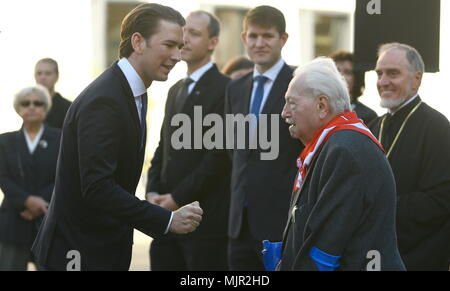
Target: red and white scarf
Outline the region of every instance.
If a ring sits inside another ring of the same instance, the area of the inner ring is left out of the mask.
[[[340,114],[334,118],[327,124],[324,127],[317,131],[313,138],[306,146],[297,160],[297,166],[299,171],[295,180],[294,189],[294,194],[300,188],[306,176],[308,170],[317,153],[319,152],[321,148],[332,134],[337,131],[346,130],[353,130],[361,133],[367,136],[384,152],[384,149],[380,142],[375,137],[363,122],[363,121],[359,119],[354,111],[347,111],[341,114]]]

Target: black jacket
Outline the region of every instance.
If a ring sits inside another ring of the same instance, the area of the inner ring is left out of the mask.
[[[288,129],[289,125],[281,118],[281,113],[285,104],[285,94],[293,74],[293,69],[285,64],[279,73],[273,85],[266,102],[261,112],[263,114],[276,114],[280,117],[278,121],[279,143],[279,156],[273,160],[261,160],[261,149],[248,149],[236,149],[232,151],[232,163],[231,196],[229,228],[229,236],[236,239],[240,233],[244,208],[247,203],[248,221],[251,233],[257,240],[264,240],[281,241],[283,229],[287,216],[293,183],[297,169],[296,160],[304,147],[301,143],[291,137]],[[253,72],[231,82],[227,89],[226,102],[225,106],[227,114],[239,114],[248,115],[253,83]],[[269,115],[268,129],[269,137],[271,130],[271,118]],[[236,131],[234,140],[237,141]]]
[[[55,93],[55,94],[52,99],[52,106],[50,110],[47,115],[46,120],[45,122],[50,126],[55,128],[62,129],[64,120],[71,103],[70,101],[62,97],[59,93]]]
[[[0,187],[4,194],[4,199],[0,208],[0,241],[30,247],[30,249],[35,238],[41,217],[31,222],[21,218],[20,213],[25,210],[24,202],[30,195],[42,197],[46,201],[50,201],[54,186],[57,159],[58,155],[61,135],[60,130],[52,128],[46,126],[41,137],[40,141],[33,154],[29,153],[23,130],[7,133],[0,135]]]
[[[191,149],[174,149],[171,144],[172,133],[180,127],[171,125],[171,121],[174,114],[174,102],[183,85],[182,79],[169,89],[165,110],[165,116],[161,130],[161,138],[152,160],[152,164],[148,172],[147,192],[157,192],[161,194],[171,193],[175,201],[180,207],[197,200],[199,201],[204,213],[202,221],[197,230],[187,236],[218,237],[226,237],[228,224],[230,171],[231,167],[229,157],[224,149],[206,149],[202,144],[201,149],[194,149],[194,131],[191,132]],[[217,114],[223,117],[225,88],[230,79],[220,73],[214,64],[199,80],[188,97],[180,113],[187,115],[191,121],[191,126],[194,126],[194,105],[201,109],[203,118],[209,114]],[[203,127],[202,134],[206,132],[212,127]]]
[[[294,194],[284,238],[281,270],[319,270],[309,253],[313,247],[330,255],[340,257],[338,270],[372,270],[370,260],[375,257],[372,252],[378,252],[379,256],[378,270],[405,270],[398,250],[395,227],[396,196],[394,178],[390,167],[383,153],[372,140],[360,133],[349,130],[334,132],[324,145],[311,165],[301,188]]]
[[[170,218],[170,211],[140,200],[134,195],[140,177],[144,155],[141,145],[141,132],[139,119],[132,91],[121,69],[115,63],[88,86],[73,103],[68,112],[64,125],[55,183],[55,191],[50,204],[49,210],[33,247],[33,251],[39,264],[50,270],[65,270],[69,259],[65,259],[70,250],[76,250],[81,254],[81,270],[125,270],[129,268],[133,239],[133,227],[150,236],[162,235],[166,229]]]

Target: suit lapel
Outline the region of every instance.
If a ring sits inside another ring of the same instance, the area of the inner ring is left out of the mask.
[[[241,104],[241,108],[240,112],[242,112],[244,116],[248,115],[249,114],[249,110],[251,98],[253,83],[253,73],[250,73],[245,77],[246,79],[243,83],[241,94],[242,98],[240,100]]]
[[[282,112],[276,112],[280,110],[274,110],[274,107],[280,102],[284,102],[284,97],[286,89],[287,88],[292,77],[292,69],[285,63],[283,67],[276,78],[263,108],[261,112],[263,114],[278,113]]]
[[[203,97],[208,97],[208,94],[205,94],[211,87],[216,85],[211,81],[216,72],[218,74],[218,70],[215,64],[209,69],[203,75],[195,85],[192,91],[187,98],[182,110],[182,112],[190,112],[195,104],[198,104],[199,99]]]
[[[135,144],[139,152],[140,146],[140,140],[141,136],[139,115],[138,114],[134,96],[133,95],[131,88],[125,76],[120,68],[116,61],[111,68],[115,74],[119,76],[122,88],[122,92],[126,100],[129,111],[132,118],[133,127],[135,131],[135,134],[137,137],[138,142]],[[145,135],[144,138],[145,140]]]
[[[313,171],[315,164],[317,158],[320,153],[320,150],[312,162],[311,166],[305,177],[305,178],[300,188],[294,193],[292,193],[293,195],[290,206],[288,215],[288,219],[286,225],[283,235],[283,240],[284,242],[287,237],[288,231],[291,224],[292,218],[293,214],[294,216],[293,209],[295,208],[298,201],[302,193],[301,193],[304,187],[307,183],[308,179],[310,176],[312,171]]]

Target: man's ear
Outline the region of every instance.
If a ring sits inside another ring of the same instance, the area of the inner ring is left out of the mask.
[[[329,100],[329,98],[325,95],[319,95],[321,96],[316,97],[316,106],[319,116],[320,119],[325,119],[329,114],[332,110]]]
[[[246,43],[246,31],[243,31],[241,34],[241,40],[245,47]]]
[[[282,44],[283,48],[286,43],[288,39],[289,36],[286,32],[282,34],[281,33],[280,38],[282,41],[283,43]]]
[[[212,37],[211,39],[210,37],[208,48],[211,51],[213,51],[217,45],[219,41],[219,38],[217,37]]]
[[[138,54],[142,54],[142,53],[147,45],[145,38],[138,32],[135,32],[131,37],[131,44],[133,48],[134,51]]]
[[[413,77],[413,88],[414,90],[418,90],[421,84],[422,76],[423,78],[423,73],[421,72],[415,72],[414,76]]]

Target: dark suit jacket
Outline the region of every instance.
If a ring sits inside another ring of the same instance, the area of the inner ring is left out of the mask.
[[[67,112],[71,104],[72,103],[68,100],[62,97],[59,93],[55,93],[55,96],[53,96],[52,101],[52,106],[50,110],[47,115],[46,120],[45,122],[50,126],[55,128],[62,129],[64,120]]]
[[[370,122],[378,117],[375,111],[365,105],[357,100],[351,104],[353,104],[355,105],[354,110],[356,112],[358,117],[363,120],[366,125],[368,125]]]
[[[35,238],[41,219],[39,218],[31,222],[20,217],[20,212],[25,210],[24,202],[30,195],[39,196],[49,202],[53,191],[55,178],[56,167],[56,163],[58,155],[61,135],[60,130],[48,127],[45,127],[40,141],[32,155],[28,149],[23,130],[7,133],[0,135],[0,187],[5,195],[0,210],[0,241],[18,245],[22,245],[30,248]]]
[[[182,79],[169,89],[165,110],[165,116],[161,130],[161,138],[152,160],[152,164],[148,172],[147,192],[157,192],[161,194],[171,193],[174,199],[180,207],[197,200],[199,201],[204,213],[202,221],[197,230],[187,236],[218,237],[216,236],[226,237],[228,223],[230,171],[231,167],[227,152],[223,149],[213,149],[209,150],[204,148],[194,150],[194,131],[192,131],[191,149],[174,149],[171,144],[171,135],[179,126],[171,126],[171,120],[174,115],[174,102],[183,85]],[[226,86],[230,79],[220,73],[214,64],[199,80],[188,97],[180,113],[188,115],[194,127],[194,106],[201,106],[203,118],[208,114],[217,114],[222,116],[224,111],[224,98]],[[204,133],[211,127],[204,127],[202,131]]]
[[[287,123],[281,118],[281,113],[285,103],[285,93],[293,74],[293,69],[285,64],[277,77],[269,94],[266,102],[261,112],[263,114],[279,114],[278,126],[279,136],[279,156],[274,160],[260,160],[261,149],[236,149],[232,151],[231,205],[230,207],[229,236],[233,238],[238,237],[241,228],[244,204],[247,203],[248,219],[251,233],[258,240],[268,239],[274,241],[280,241],[287,216],[293,183],[297,169],[296,160],[303,148],[300,142],[290,136]],[[226,114],[248,114],[253,82],[252,72],[231,82],[227,88],[226,109]],[[269,121],[268,132],[270,137],[271,127]],[[268,120],[272,120],[269,115]],[[237,139],[235,131],[235,140]]]
[[[367,137],[360,133],[348,130],[344,130],[332,134],[315,159],[308,172],[303,185],[293,197],[292,206],[289,212],[290,218],[286,227],[283,243],[283,252],[281,266],[281,270],[318,270],[309,253],[313,246],[328,254],[341,257],[339,270],[366,270],[369,261],[367,257],[371,250],[378,251],[380,255],[380,270],[405,270],[398,250],[395,227],[396,196],[395,189],[395,183],[392,171],[382,151]],[[293,206],[298,207],[293,214]]]
[[[140,146],[140,139],[145,137],[140,136],[140,123],[132,91],[123,73],[116,62],[88,86],[73,103],[69,110],[64,124],[54,192],[47,215],[33,247],[38,263],[48,269],[66,270],[67,261],[66,256],[69,250],[77,250],[81,254],[81,270],[124,270],[129,268],[133,238],[133,227],[150,236],[162,235],[167,228],[170,217],[170,211],[140,200],[134,195],[140,176],[145,152]]]
[[[397,198],[397,233],[400,252],[408,270],[448,270],[450,258],[450,129],[450,123],[446,117],[425,103],[422,103],[407,121],[388,159],[392,168],[396,180]],[[381,142],[387,150],[391,148],[394,139],[407,116],[421,100],[419,96],[417,98],[396,112],[391,118],[387,118],[384,125],[384,130]],[[371,122],[370,128],[375,136],[379,137],[381,122],[385,115]]]

